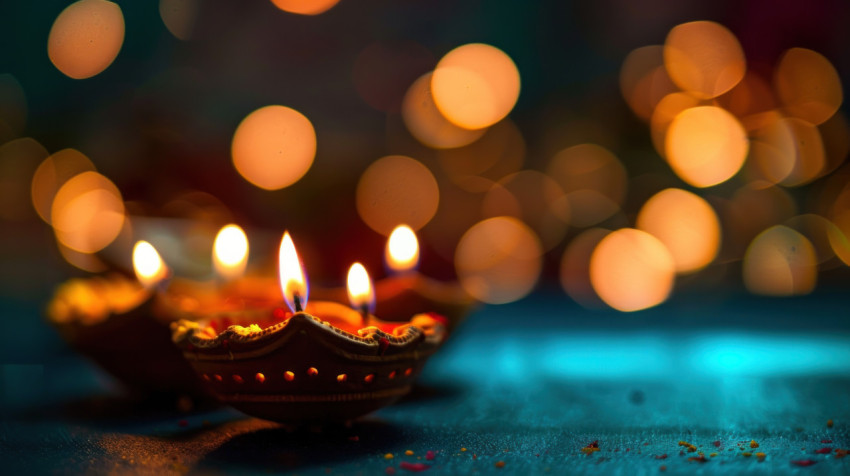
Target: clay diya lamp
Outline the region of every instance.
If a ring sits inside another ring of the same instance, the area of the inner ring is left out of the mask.
[[[137,276],[136,280],[117,274],[71,279],[58,287],[47,307],[47,317],[73,349],[92,360],[134,392],[142,394],[186,394],[197,396],[205,393],[200,382],[179,351],[172,346],[169,322],[161,319],[155,314],[156,288],[165,282],[168,272],[155,249],[145,242],[140,242],[134,249],[134,265]]]
[[[366,271],[349,273],[349,289],[353,308],[336,302],[320,301],[307,303],[307,282],[288,232],[282,242],[279,256],[280,286],[287,310],[278,298],[278,305],[262,309],[222,312],[172,323],[173,340],[213,394],[222,401],[247,414],[270,420],[294,424],[345,421],[359,417],[391,403],[408,392],[428,357],[438,350],[446,336],[445,320],[433,314],[414,314],[403,322],[381,321],[368,311],[375,298]]]

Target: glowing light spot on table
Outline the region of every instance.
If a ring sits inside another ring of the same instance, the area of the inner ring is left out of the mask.
[[[381,158],[368,167],[359,180],[356,193],[356,204],[359,215],[370,228],[386,236],[400,223],[404,223],[417,231],[430,221],[436,212],[439,204],[439,189],[435,178],[428,168],[414,159],[404,156],[395,155]]]
[[[48,55],[52,63],[64,74],[75,79],[85,79],[101,73],[115,60],[123,44],[125,29],[124,18],[120,7],[115,3],[104,0],[81,0],[67,6],[57,17],[50,31],[48,39]]]
[[[603,147],[593,144],[581,144],[559,151],[550,161],[547,168],[547,174],[557,182],[566,194],[566,198],[569,205],[569,223],[577,228],[591,226],[604,220],[618,212],[625,197],[627,186],[627,176],[625,168],[615,155]]]
[[[81,173],[67,181],[55,195],[51,210],[51,220],[57,239],[67,247],[80,252],[93,253],[102,249],[115,240],[124,225],[125,211],[121,195],[116,186],[107,178],[95,172],[90,171]]]
[[[497,217],[484,220],[472,226],[463,236],[458,244],[455,255],[455,266],[462,286],[470,295],[483,302],[501,304],[517,300],[527,295],[534,287],[540,275],[542,267],[542,248],[539,240],[532,230],[520,221],[512,217]]]
[[[654,195],[645,203],[638,214],[636,221],[637,228],[647,232],[659,239],[671,253],[677,273],[690,273],[703,268],[713,261],[719,249],[720,243],[720,225],[718,217],[711,206],[703,198],[682,189],[668,188]]]
[[[281,10],[292,13],[311,16],[318,15],[327,11],[336,5],[341,0],[270,0],[274,5]]]
[[[446,54],[438,63],[433,74],[431,87],[435,104],[445,117],[457,126],[469,129],[481,129],[494,124],[504,118],[513,108],[518,98],[520,90],[520,76],[516,66],[511,58],[500,49],[486,44],[474,43],[458,47]]]
[[[841,83],[838,73],[829,60],[819,53],[805,48],[793,48],[785,52],[776,68],[774,78],[774,86],[786,112],[795,117],[803,119],[815,125],[821,124],[831,117],[839,108],[843,100],[843,95]]]
[[[590,278],[590,262],[593,251],[601,240],[612,231],[600,228],[591,228],[574,237],[569,243],[562,257],[560,265],[560,281],[563,288],[570,297],[585,308],[594,309],[604,308],[605,304],[593,289]]]
[[[781,296],[808,294],[815,288],[817,277],[817,261],[814,249],[810,241],[800,233],[785,226],[779,225],[770,228],[756,236],[746,251],[743,263],[743,280],[748,290],[757,294]]]
[[[672,255],[662,242],[649,233],[636,229],[624,228],[611,233],[601,240],[593,252],[590,262],[590,277],[594,290],[605,303],[618,310],[627,312],[645,309],[659,304],[666,300],[672,289],[675,273],[675,263]]]
[[[198,0],[160,0],[159,5],[159,10],[160,16],[164,24],[170,33],[180,40],[187,40],[191,39],[200,5]]]
[[[404,98],[402,105],[402,117],[408,129],[413,136],[422,143],[430,147],[440,149],[461,147],[469,144],[479,139],[485,133],[486,129],[471,130],[457,126],[444,117],[435,104],[431,91],[431,81],[432,73],[427,73],[415,81],[410,87]]]
[[[30,205],[30,183],[37,168],[48,155],[47,150],[39,143],[31,138],[19,138],[6,143],[0,146],[0,219],[11,220],[24,220],[34,216],[33,209]]]
[[[641,119],[648,120],[659,101],[667,95],[677,90],[664,67],[663,52],[663,47],[659,45],[652,45],[635,49],[627,55],[622,65],[619,78],[620,90],[631,110]]]
[[[725,27],[717,23],[708,21],[695,21],[676,26],[669,32],[664,45],[664,64],[673,82],[682,89],[702,98],[714,98],[730,90],[743,78],[746,71],[746,62],[742,48],[735,35]]]
[[[316,152],[316,135],[312,123],[300,112],[284,106],[273,105],[258,109],[247,116],[238,126],[233,137],[231,150],[233,163],[240,175],[254,185],[267,190],[274,190],[286,187],[296,182],[304,176],[312,165]]]
[[[667,160],[674,172],[683,180],[689,184],[698,187],[708,187],[724,182],[734,176],[742,166],[747,156],[749,143],[745,130],[735,117],[723,109],[712,106],[701,106],[682,111],[671,123],[667,134],[665,151]]]

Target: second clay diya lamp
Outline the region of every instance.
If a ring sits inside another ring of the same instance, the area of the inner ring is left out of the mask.
[[[279,252],[280,288],[288,310],[281,305],[260,309],[221,312],[189,320],[180,320],[172,324],[173,340],[207,386],[220,400],[249,415],[285,423],[318,423],[351,420],[389,404],[408,392],[428,357],[436,351],[446,338],[445,319],[433,313],[415,314],[402,322],[380,320],[370,313],[374,300],[373,288],[363,267],[356,263],[349,273],[348,292],[352,307],[329,301],[308,302],[307,280],[290,236],[285,233]]]
[[[156,311],[158,290],[167,284],[169,271],[149,242],[139,241],[133,250],[133,262],[136,280],[116,273],[88,278],[75,278],[59,286],[48,305],[47,317],[70,345],[79,352],[94,361],[134,392],[144,395],[157,394],[161,395],[182,394],[203,396],[205,392],[200,382],[170,340],[169,322],[159,318]]]

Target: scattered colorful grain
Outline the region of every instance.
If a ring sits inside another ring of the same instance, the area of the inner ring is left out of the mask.
[[[757,448],[759,447],[759,443],[754,440],[751,440],[749,444],[750,448]]]
[[[717,452],[713,452],[708,455],[713,458],[714,457],[718,456],[718,453]]]
[[[753,456],[751,452],[744,452],[743,451],[742,456],[747,457]]]
[[[690,462],[695,462],[704,463],[708,461],[704,456],[697,456],[693,457],[689,457],[688,460]]]
[[[393,453],[387,453],[384,455],[384,459],[389,460],[394,458],[394,457]]]
[[[829,454],[832,452],[832,448],[828,447],[825,447],[815,450],[815,453],[818,454]]]
[[[827,424],[826,422],[828,428],[832,428],[834,424],[833,420],[831,419],[827,420]]]
[[[666,465],[662,465],[659,467],[659,471],[664,472],[665,472],[667,468]]]
[[[829,444],[833,442],[831,439],[824,439],[820,441],[824,444]]]
[[[805,459],[807,460],[793,460],[792,459],[791,464],[798,466],[804,467],[811,466],[817,463],[816,462],[816,461],[809,459]]]
[[[505,464],[505,462],[500,460],[501,461],[498,461],[493,465],[497,468],[504,468]]]
[[[430,461],[435,459],[435,452],[430,450],[426,452],[425,458]]]
[[[712,445],[716,447],[716,448],[720,448],[721,446],[721,441],[717,440],[717,441],[712,442]]]
[[[598,443],[598,440],[594,440],[594,441],[587,445],[581,449],[581,452],[587,455],[593,454],[592,453],[600,450]]]
[[[850,450],[836,448],[835,450],[835,454],[834,458],[839,459],[846,457],[850,451]]]
[[[763,462],[766,456],[767,455],[763,452],[758,452],[754,454],[757,458],[759,462]]]
[[[660,460],[666,459],[669,456],[666,453],[665,454],[659,455],[655,455],[654,458]]]
[[[682,446],[686,447],[688,452],[695,452],[697,449],[697,447],[685,441],[679,441],[678,446]]]
[[[405,453],[405,455],[410,456],[414,455],[414,452],[411,450],[406,450]]]

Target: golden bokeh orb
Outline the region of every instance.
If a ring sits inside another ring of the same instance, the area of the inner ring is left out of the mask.
[[[120,7],[114,2],[103,0],[80,0],[69,5],[56,18],[50,31],[48,39],[48,55],[52,63],[64,74],[75,79],[85,79],[101,73],[115,60],[122,46],[125,32],[124,18]]]
[[[445,55],[438,63],[433,73],[431,88],[436,106],[447,119],[456,125],[468,129],[481,129],[492,125],[504,118],[513,108],[518,98],[520,90],[520,77],[518,69],[511,58],[498,48],[483,43],[474,43],[457,47]]]
[[[746,71],[746,62],[742,48],[734,34],[725,27],[717,23],[708,21],[694,21],[676,26],[669,32],[664,45],[664,63],[669,75],[676,85],[700,98],[714,98],[730,90],[743,79]]]
[[[590,261],[590,277],[593,288],[605,303],[615,309],[626,312],[636,311],[655,306],[666,300],[672,290],[675,276],[675,262],[673,256],[661,241],[647,232],[630,228],[623,228],[610,233],[601,240],[593,251]]]
[[[423,144],[436,149],[442,149],[462,147],[476,141],[485,133],[487,129],[470,130],[457,126],[444,117],[435,104],[431,91],[431,81],[432,73],[427,73],[415,81],[408,90],[402,102],[402,117],[407,128],[412,135]]]
[[[542,267],[542,248],[539,240],[532,230],[522,222],[512,217],[494,217],[482,221],[474,225],[462,236],[455,253],[455,265],[461,285],[467,293],[480,301],[493,304],[501,304],[515,301],[527,295],[534,287],[540,275]]]
[[[775,71],[774,86],[785,109],[789,115],[805,120],[815,125],[823,123],[837,112],[843,100],[843,91],[838,73],[829,60],[819,53],[805,48],[792,48],[783,55]]]
[[[361,176],[356,189],[356,205],[359,215],[368,226],[380,234],[388,236],[400,222],[406,224],[413,230],[418,230],[430,221],[438,209],[440,192],[436,179],[427,167],[417,160],[404,156],[395,155],[383,157],[371,164]]]
[[[767,229],[758,235],[747,248],[743,263],[743,275],[744,283],[749,291],[758,294],[777,296],[783,296],[807,294],[814,289],[817,279],[817,260],[814,248],[809,240],[797,231],[782,225],[778,225]]]
[[[295,183],[305,175],[313,163],[316,152],[316,135],[312,123],[301,113],[291,108],[272,104],[256,110],[244,118],[235,131],[232,141],[231,153],[235,169],[247,180],[258,187],[268,190],[280,189]]]
[[[329,10],[337,4],[341,0],[270,0],[274,5],[281,10],[291,13],[310,16],[318,15]]]
[[[746,132],[741,124],[733,115],[721,108],[713,106],[700,106],[685,110],[677,115],[670,125],[667,133],[665,150],[667,160],[676,175],[689,184],[696,187],[709,187],[726,181],[736,174],[743,165],[748,153],[749,143]]]
[[[707,266],[716,256],[720,246],[721,232],[719,219],[711,205],[696,194],[678,188],[668,188],[652,196],[641,208],[636,220],[636,227],[651,234],[660,240],[670,252],[674,260],[676,271],[681,274],[694,272]]]
[[[96,172],[88,171],[75,176],[69,180],[59,189],[54,198],[51,209],[51,223],[58,240],[67,247],[83,253],[94,253],[104,248],[117,238],[123,227],[125,218],[124,204],[120,192],[110,180]]]

